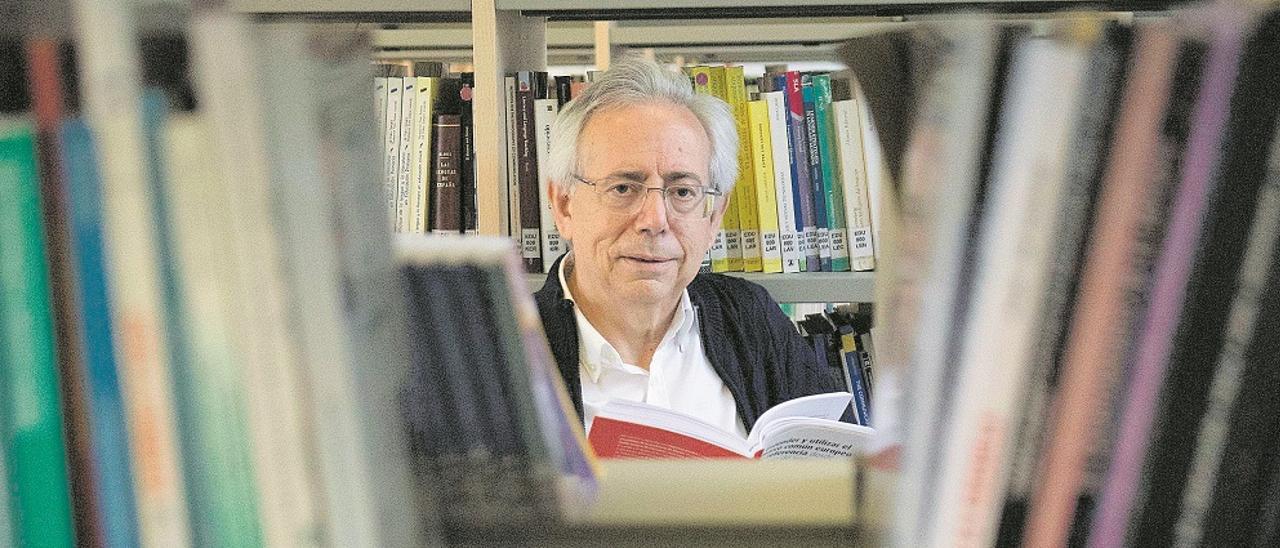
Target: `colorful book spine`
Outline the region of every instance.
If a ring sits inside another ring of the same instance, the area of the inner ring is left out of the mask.
[[[1154,416],[1176,335],[1177,318],[1186,298],[1186,291],[1201,235],[1201,226],[1210,193],[1214,188],[1224,134],[1247,30],[1252,27],[1243,9],[1232,5],[1219,5],[1209,17],[1212,35],[1197,102],[1193,112],[1190,137],[1184,155],[1182,176],[1178,184],[1169,222],[1153,278],[1150,299],[1137,342],[1136,360],[1130,371],[1128,397],[1123,403],[1118,438],[1095,522],[1096,536],[1090,538],[1090,547],[1123,546],[1126,517],[1137,492]]]
[[[760,223],[757,207],[757,196],[750,143],[751,138],[749,114],[747,105],[748,99],[742,66],[724,67],[725,77],[725,99],[732,110],[738,132],[739,141],[738,154],[739,173],[732,195],[730,207],[736,207],[738,214],[742,260],[742,270],[748,272],[759,272],[763,271]]]
[[[788,132],[789,128],[784,92],[775,86],[769,86],[771,90],[761,94],[768,110],[773,173],[781,249],[783,261],[783,272],[790,273],[801,272],[804,256],[801,249],[802,232],[797,229],[797,222],[790,161]],[[766,79],[773,77],[766,75]]]
[[[708,251],[709,265],[704,264],[702,271],[723,272],[731,270],[731,264],[729,252],[729,243],[731,239],[738,241],[737,213],[730,204],[718,230],[714,241]],[[690,68],[689,72],[695,92],[709,95],[716,96],[716,88],[713,84],[713,67],[700,66]],[[732,201],[730,195],[719,198]],[[731,236],[730,224],[731,220],[734,224]]]
[[[820,148],[819,137],[820,131],[817,120],[815,91],[812,82],[812,76],[808,74],[801,74],[801,96],[803,105],[805,153],[804,160],[807,164],[808,168],[813,217],[817,233],[818,256],[821,271],[831,271],[832,249],[830,239],[830,223],[828,217],[826,183]]]
[[[0,484],[14,500],[8,502],[13,536],[2,540],[33,546],[72,546],[74,539],[62,423],[61,399],[59,394],[53,320],[42,229],[34,130],[24,123],[0,128],[0,237],[5,243],[0,248],[0,384],[3,400],[0,410],[0,458],[4,458],[7,475]]]
[[[112,338],[116,316],[111,312],[112,303],[108,296],[109,275],[107,271],[101,181],[93,135],[84,119],[71,119],[64,123],[61,135],[64,167],[69,189],[74,249],[80,301],[83,310],[81,327],[86,360],[85,371],[90,403],[93,454],[103,541],[107,546],[127,546],[138,542],[136,508],[129,452],[124,398],[118,375],[115,348]]]
[[[827,217],[829,224],[828,230],[831,253],[831,271],[842,272],[850,270],[850,257],[844,212],[845,208],[843,186],[838,176],[837,154],[832,107],[832,92],[830,75],[820,74],[812,76],[817,134]]]
[[[802,271],[820,271],[820,264],[818,234],[814,212],[814,201],[808,160],[808,144],[806,136],[804,106],[800,74],[794,71],[790,71],[785,74],[784,94],[788,116],[788,132],[794,206],[796,211],[797,229],[802,235],[800,248],[805,258],[802,267]]]
[[[538,174],[540,223],[542,234],[542,255],[544,272],[549,272],[556,259],[568,250],[558,231],[548,193],[550,182],[547,175],[547,159],[550,153],[551,139],[551,130],[558,113],[557,98],[535,100],[536,147],[538,159]]]
[[[768,107],[765,100],[756,100],[748,102],[749,140],[743,145],[749,149],[752,166],[752,179],[751,184],[755,184],[756,214],[759,221],[762,262],[762,271],[768,273],[779,273],[783,271],[783,259],[781,246],[772,149]]]
[[[853,407],[858,425],[871,426],[871,411],[870,406],[869,383],[864,373],[862,354],[857,341],[857,334],[849,326],[842,326],[840,334],[841,348],[841,353],[844,360],[843,366],[846,385],[853,397]]]

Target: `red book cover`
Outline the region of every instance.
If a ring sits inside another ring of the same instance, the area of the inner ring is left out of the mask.
[[[666,458],[747,458],[733,451],[708,442],[659,428],[597,416],[593,422],[588,439],[597,456],[604,458],[639,458],[643,459]]]

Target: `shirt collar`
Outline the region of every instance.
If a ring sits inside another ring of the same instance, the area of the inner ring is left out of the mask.
[[[619,367],[623,365],[619,355],[616,350],[598,331],[581,312],[577,306],[567,281],[566,272],[572,268],[573,257],[571,250],[561,262],[557,274],[565,300],[575,303],[575,311],[578,321],[580,340],[580,360],[584,370],[593,382],[598,382],[602,364],[611,364]],[[685,349],[685,345],[690,339],[696,316],[687,288],[682,291],[679,307],[661,344],[666,344],[672,338],[682,353]]]

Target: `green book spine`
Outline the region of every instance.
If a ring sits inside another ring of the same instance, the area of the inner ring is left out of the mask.
[[[41,221],[34,132],[30,126],[22,123],[0,130],[0,243],[0,343],[0,451],[4,455],[12,539],[5,539],[17,546],[73,546],[73,534],[55,350],[53,321]]]
[[[830,76],[825,74],[812,76],[815,95],[815,110],[817,123],[823,185],[827,199],[826,206],[832,252],[832,272],[850,271],[850,259],[844,209],[844,196],[837,166],[836,142],[834,127],[834,117],[831,109],[832,95]]]

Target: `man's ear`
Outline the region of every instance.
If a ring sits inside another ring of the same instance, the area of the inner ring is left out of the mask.
[[[568,241],[572,239],[572,217],[570,213],[569,202],[572,193],[563,189],[561,185],[551,181],[547,186],[547,192],[555,223],[562,239]]]

